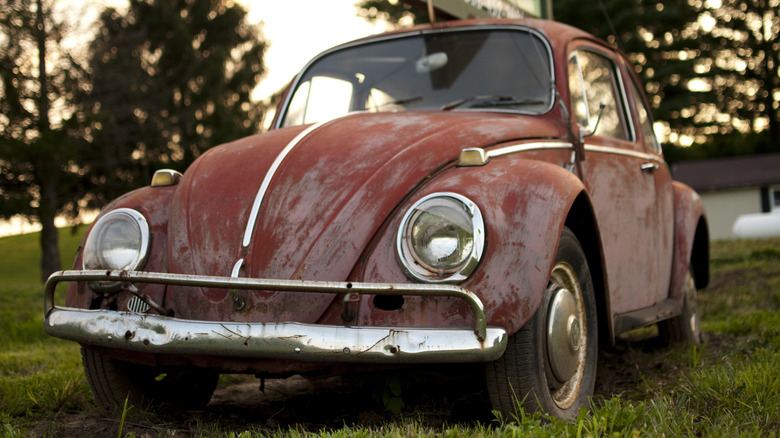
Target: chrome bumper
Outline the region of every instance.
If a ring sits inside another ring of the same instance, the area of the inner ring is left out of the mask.
[[[47,334],[89,345],[157,354],[189,354],[260,359],[365,363],[419,363],[492,361],[500,357],[506,348],[507,334],[503,328],[487,327],[483,304],[475,294],[461,287],[449,285],[327,282],[216,277],[158,273],[118,271],[64,271],[53,274],[46,283],[44,299],[44,330]],[[224,322],[184,320],[160,315],[115,311],[66,308],[53,305],[56,284],[66,281],[105,281],[129,283],[149,283],[220,288],[316,293],[345,294],[352,299],[362,294],[383,295],[448,296],[465,300],[471,307],[475,322],[472,328],[378,327],[370,326],[335,326],[284,322],[278,323]]]

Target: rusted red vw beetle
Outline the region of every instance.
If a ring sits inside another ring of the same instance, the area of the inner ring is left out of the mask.
[[[53,274],[46,286],[44,328],[49,334],[81,343],[88,381],[99,404],[119,405],[126,399],[194,405],[207,403],[220,373],[252,373],[265,376],[426,364],[484,363],[493,408],[510,414],[515,396],[526,408],[572,419],[593,392],[598,349],[629,329],[659,323],[660,333],[670,341],[700,342],[697,290],[706,286],[709,275],[708,231],[702,203],[694,190],[672,180],[655,136],[643,89],[625,57],[601,41],[577,29],[549,21],[527,19],[447,22],[367,38],[331,49],[312,60],[292,82],[277,111],[272,131],[209,149],[183,174],[161,169],[149,186],[129,193],[105,208],[86,236],[73,270]],[[65,307],[54,305],[55,284],[70,281]]]

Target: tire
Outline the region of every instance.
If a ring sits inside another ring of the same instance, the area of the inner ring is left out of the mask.
[[[682,344],[700,346],[702,341],[701,322],[698,304],[697,291],[692,272],[688,271],[684,283],[684,289],[682,313],[675,317],[659,322],[658,325],[659,334],[664,342],[668,345]]]
[[[165,369],[141,365],[117,360],[103,355],[88,348],[82,347],[81,354],[87,380],[96,402],[109,410],[120,410],[124,407],[126,398],[129,404],[145,408],[163,408],[179,411],[205,408],[217,385],[219,374],[214,372],[184,369]]]
[[[501,413],[504,419],[520,419],[520,407],[526,414],[540,411],[567,420],[574,420],[582,407],[587,407],[595,385],[598,348],[597,317],[594,288],[584,252],[576,237],[567,227],[563,229],[549,282],[540,306],[524,327],[510,337],[506,351],[500,359],[487,365],[486,372],[488,391],[493,409]]]

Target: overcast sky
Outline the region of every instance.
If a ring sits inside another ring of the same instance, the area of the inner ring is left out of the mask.
[[[249,21],[253,23],[262,23],[263,34],[270,45],[265,54],[267,72],[255,93],[256,98],[265,98],[281,88],[316,54],[335,45],[385,30],[382,25],[374,26],[356,15],[355,0],[242,0],[249,12]]]

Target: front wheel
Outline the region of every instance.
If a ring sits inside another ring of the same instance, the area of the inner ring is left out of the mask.
[[[521,408],[527,413],[541,411],[557,417],[570,420],[576,418],[581,407],[587,406],[595,384],[598,343],[595,296],[590,273],[584,252],[575,235],[568,228],[564,228],[546,290],[539,308],[526,325],[510,337],[507,349],[501,358],[487,365],[487,384],[492,406],[506,418],[512,418]]]
[[[126,400],[133,405],[147,407],[163,407],[176,410],[201,409],[205,407],[217,385],[219,374],[214,372],[184,369],[161,369],[117,360],[106,356],[91,349],[82,347],[81,351],[83,364],[88,382],[96,402],[109,410],[122,409]]]

